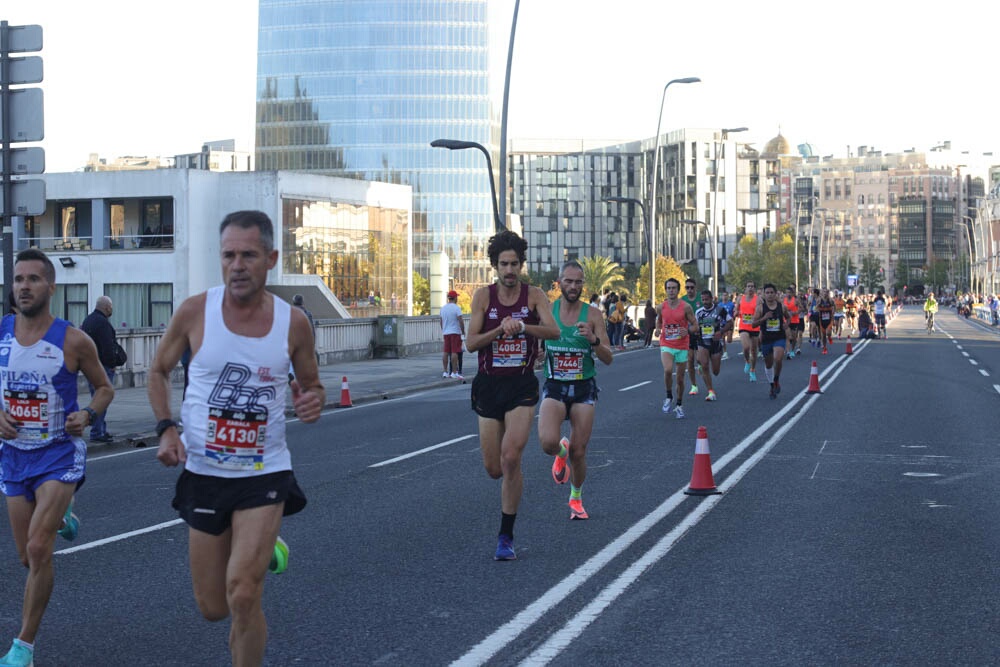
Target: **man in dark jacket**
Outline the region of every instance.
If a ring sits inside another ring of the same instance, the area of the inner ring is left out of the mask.
[[[113,383],[116,365],[116,355],[117,343],[115,330],[109,319],[113,311],[112,300],[107,296],[102,296],[97,299],[94,311],[84,320],[80,328],[93,339],[97,349],[99,359],[107,374],[109,381]],[[95,442],[113,442],[113,436],[107,432],[105,418],[107,413],[102,413],[92,420],[90,435],[90,441]],[[95,390],[94,386],[87,382],[92,397]]]

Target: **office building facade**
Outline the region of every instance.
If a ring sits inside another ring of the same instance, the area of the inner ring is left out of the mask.
[[[479,142],[495,156],[499,131],[489,85],[487,0],[260,0],[257,87],[256,166],[257,170],[301,170],[343,177],[413,186],[413,268],[427,278],[431,253],[447,253],[453,286],[475,286],[492,280],[485,244],[495,230],[491,189],[483,155],[476,150],[450,151],[429,147],[431,141],[441,138]],[[407,286],[402,283],[382,289],[403,294]]]

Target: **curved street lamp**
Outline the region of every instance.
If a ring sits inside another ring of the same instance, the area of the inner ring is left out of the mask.
[[[658,118],[654,154],[653,175],[652,180],[650,212],[650,253],[652,258],[650,276],[651,294],[655,295],[655,288],[656,284],[655,273],[656,241],[656,229],[657,225],[656,212],[656,194],[660,148],[661,128],[662,118],[667,90],[674,83],[685,84],[696,83],[702,80],[697,77],[685,77],[671,80],[664,86]]]
[[[469,141],[446,139],[438,139],[430,142],[430,146],[437,148],[445,148],[449,150],[459,150],[473,148],[480,150],[486,159],[489,180],[492,196],[492,200],[495,222],[495,228],[497,232],[503,231],[505,228],[499,213],[497,195],[493,172],[492,163],[488,150],[480,143]]]

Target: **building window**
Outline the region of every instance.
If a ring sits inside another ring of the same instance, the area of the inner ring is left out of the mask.
[[[112,324],[119,328],[134,328],[166,326],[172,314],[173,296],[173,286],[169,283],[138,283],[136,284],[105,284],[105,294],[110,297],[114,305],[114,312],[112,316]]]
[[[57,284],[50,305],[50,311],[54,316],[67,320],[76,326],[80,326],[89,313],[87,288],[87,284]]]
[[[142,234],[139,240],[139,247],[172,247],[174,227],[173,222],[173,208],[171,199],[144,199],[142,203]]]

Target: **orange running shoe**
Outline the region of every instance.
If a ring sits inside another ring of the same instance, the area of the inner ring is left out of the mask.
[[[568,457],[569,441],[565,437],[560,439],[560,443],[567,451],[567,456],[556,456],[552,466],[552,475],[556,484],[563,484],[568,480],[570,470],[568,464]]]
[[[568,504],[571,511],[570,520],[584,520],[589,519],[589,516],[583,507],[581,499],[571,499]]]

